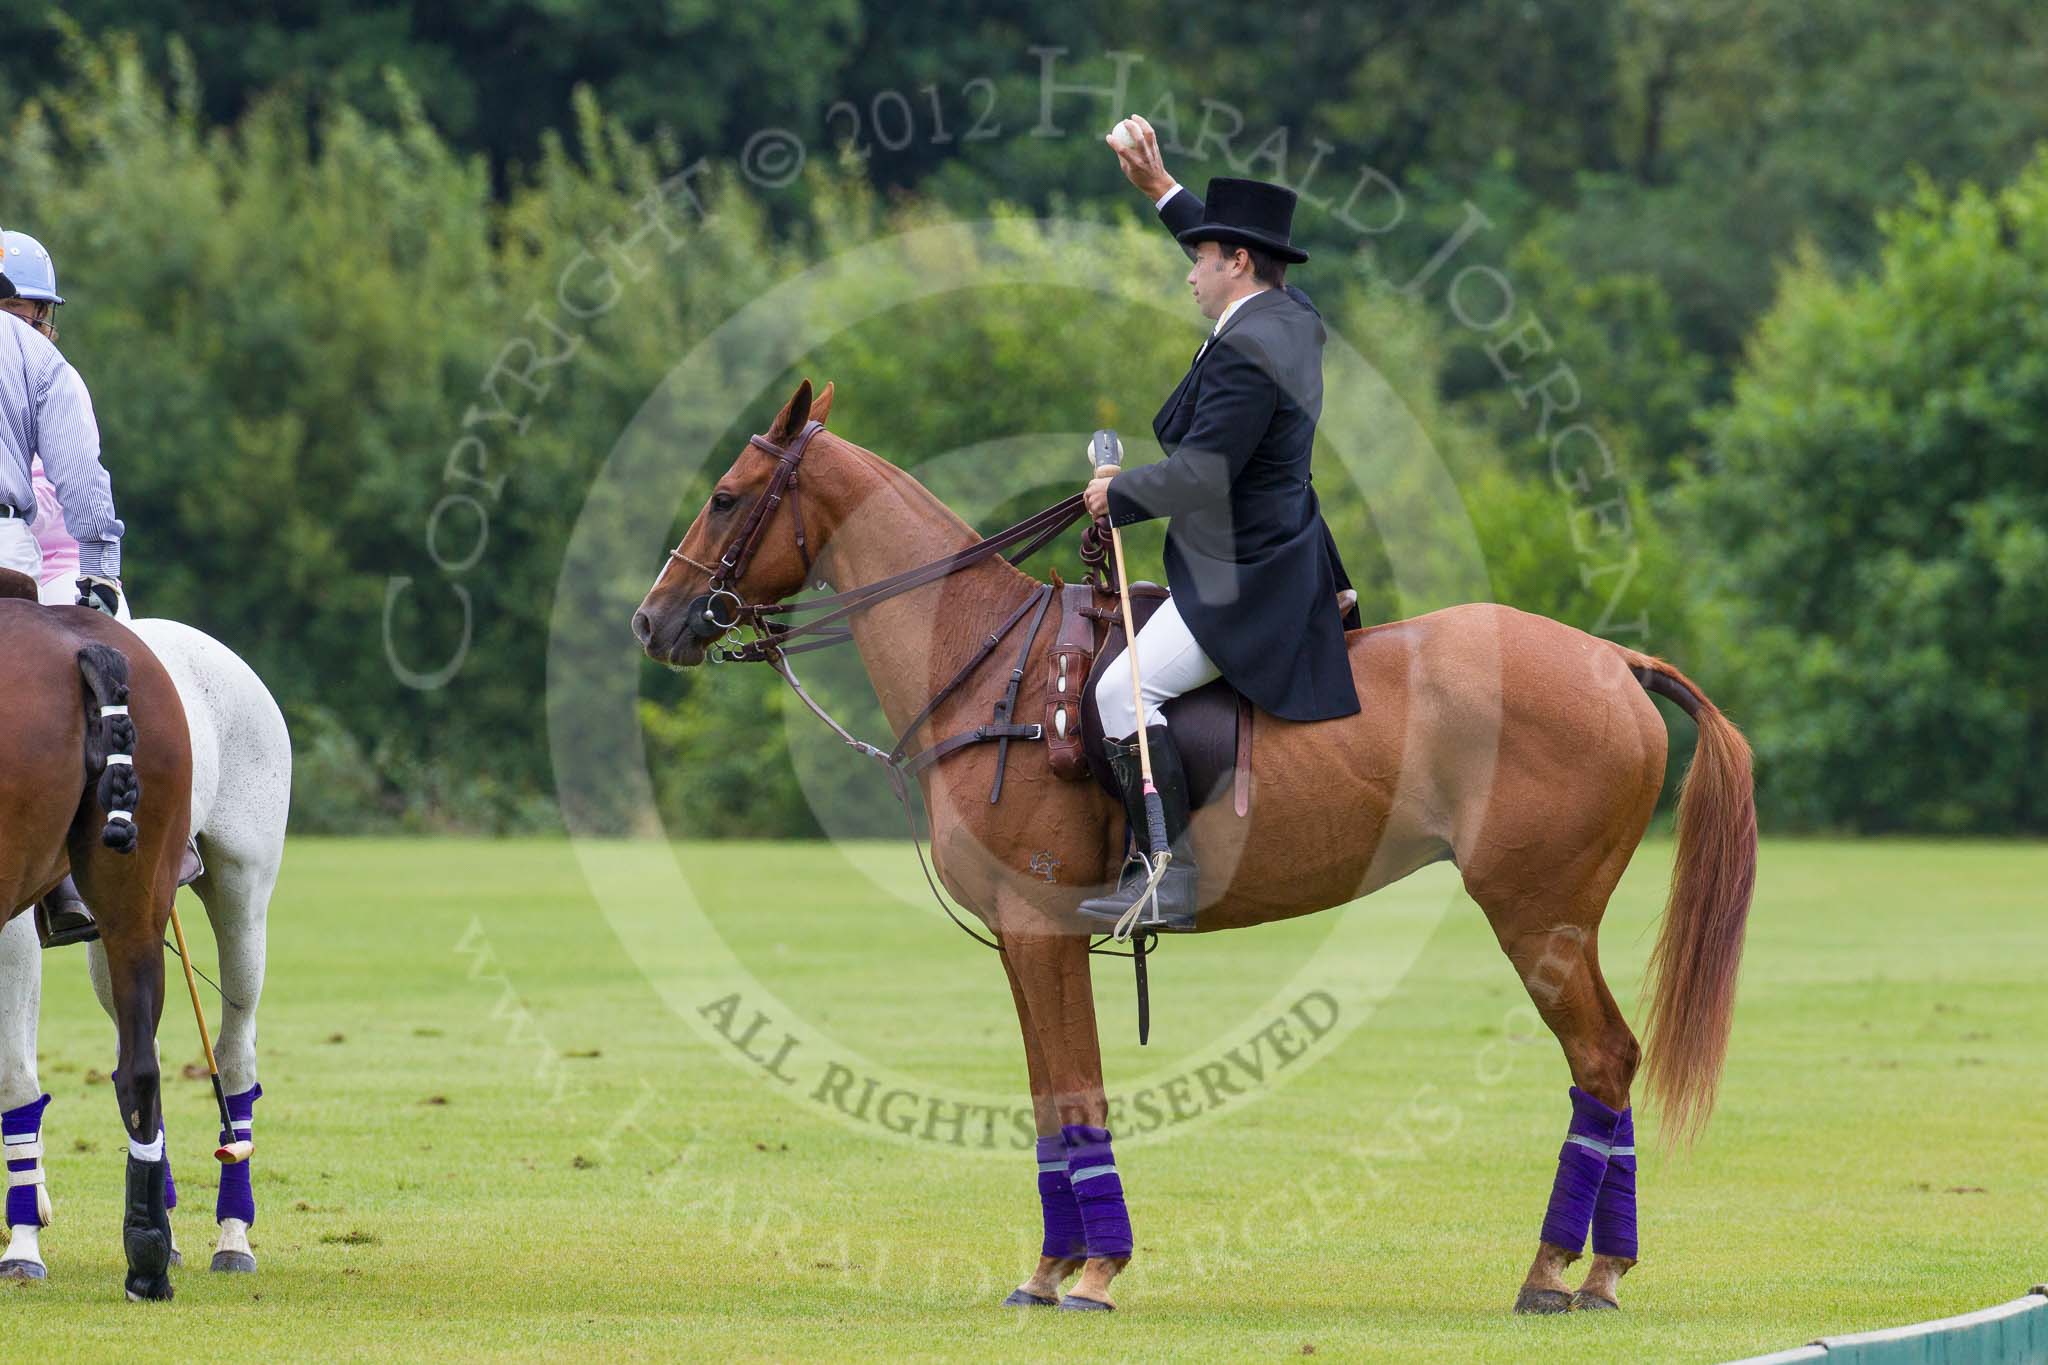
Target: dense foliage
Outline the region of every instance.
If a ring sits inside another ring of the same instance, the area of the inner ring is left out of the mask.
[[[864,244],[937,222],[996,219],[947,270],[1020,270],[1038,282],[912,298],[929,261],[883,255],[858,285],[894,305],[808,349],[708,446],[735,451],[804,373],[840,384],[834,427],[928,478],[990,529],[1070,486],[1071,445],[1028,438],[1110,425],[1140,434],[1198,338],[1174,254],[1094,136],[1108,102],[1061,95],[1062,137],[1032,136],[1045,79],[1107,85],[1130,50],[1128,108],[1179,114],[1178,171],[1301,176],[1316,138],[1331,144],[1329,196],[1369,166],[1403,195],[1403,228],[1360,236],[1334,211],[1305,209],[1297,228],[1317,257],[1299,276],[1362,369],[1334,358],[1319,489],[1374,616],[1486,594],[1679,659],[1758,739],[1767,812],[1784,825],[2040,831],[2042,557],[2040,294],[2048,265],[2038,173],[1999,196],[1956,187],[2010,182],[2048,128],[2039,31],[2026,4],[1770,2],[1292,6],[1283,18],[1139,2],[1118,31],[1172,35],[1156,49],[1100,31],[1097,7],[978,5],[972,21],[905,9],[549,4],[294,6],[260,19],[206,4],[77,2],[64,18],[9,19],[0,52],[0,222],[36,232],[58,252],[69,297],[63,345],[92,384],[130,533],[130,585],[142,610],[187,618],[243,651],[287,704],[300,749],[302,828],[521,827],[550,819],[544,654],[563,548],[591,479],[662,376],[706,339],[738,355],[747,340],[718,330],[774,286]],[[665,811],[692,831],[812,832],[822,792],[881,798],[878,781],[788,718],[766,675],[649,673],[643,709]],[[796,130],[812,153],[785,185],[740,173],[749,137],[771,125]],[[945,454],[1007,437],[1000,489],[960,475]],[[655,193],[679,249],[623,248]],[[1402,290],[1474,213],[1489,223],[1425,286]],[[1199,137],[1210,91],[1245,119],[1230,148]],[[874,114],[900,96],[923,123],[895,149]],[[860,678],[824,667],[817,686],[861,716]],[[615,594],[629,605],[656,565],[620,563]],[[967,139],[981,101],[1001,112],[1001,136]],[[1253,157],[1268,128],[1290,133],[1285,161]],[[1514,296],[1497,322],[1479,300],[1493,278]],[[705,478],[653,494],[694,508]],[[615,270],[564,273],[609,250]]]
[[[1738,685],[1773,782],[1769,795],[1776,812],[1800,823],[1844,823],[1874,829],[2042,831],[2048,818],[2048,402],[2048,153],[2000,194],[1968,190],[1949,202],[1929,188],[1884,220],[1885,245],[1876,275],[1842,282],[1810,255],[1794,270],[1753,342],[1732,403],[1713,422],[1715,461],[1687,491],[1702,546],[1717,654],[1740,661]]]

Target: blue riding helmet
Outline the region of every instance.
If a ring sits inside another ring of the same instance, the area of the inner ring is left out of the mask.
[[[57,292],[57,277],[53,259],[40,242],[24,233],[9,230],[0,233],[0,276],[12,286],[13,296],[33,301],[46,301],[59,306],[66,302]]]

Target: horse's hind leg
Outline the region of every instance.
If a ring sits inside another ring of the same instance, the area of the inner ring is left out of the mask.
[[[1575,1307],[1614,1307],[1616,1283],[1635,1260],[1635,1162],[1629,1094],[1641,1051],[1599,970],[1596,930],[1608,896],[1625,862],[1625,854],[1615,857],[1563,904],[1544,898],[1488,897],[1482,887],[1474,890],[1482,905],[1500,905],[1503,913],[1489,915],[1536,1008],[1562,1045],[1572,1076],[1572,1119],[1562,1148],[1537,1252],[1516,1302],[1517,1312],[1556,1313]],[[1577,1297],[1563,1279],[1564,1268],[1582,1254],[1590,1228],[1597,1261]]]
[[[235,1132],[223,1134],[222,1141],[253,1140],[253,1108],[262,1092],[257,1078],[256,1013],[264,981],[268,906],[278,873],[277,857],[242,857],[238,850],[208,847],[209,868],[194,887],[207,907],[219,949],[220,982],[223,992],[221,1023],[214,1050]],[[209,1268],[219,1272],[254,1272],[257,1264],[247,1236],[256,1216],[252,1179],[253,1160],[221,1166],[216,1212],[221,1237]]]
[[[118,1042],[118,1076],[114,1085],[129,1143],[123,1236],[129,1269],[125,1285],[130,1300],[164,1300],[173,1296],[168,1274],[172,1251],[171,1230],[165,1202],[165,1167],[160,1098],[160,1078],[155,1039],[162,1008],[164,975],[160,919],[144,905],[131,906],[126,914],[101,915]]]
[[[117,1051],[112,1079],[118,1087],[121,1073],[118,1049],[118,1018],[104,940],[94,940],[87,945],[88,975],[102,1009],[117,1027]],[[164,1126],[159,1118],[159,1138],[165,1143],[163,1163],[165,1193],[164,1202],[167,1213],[178,1207],[178,1194]],[[173,1232],[171,1258],[172,1267],[183,1266],[182,1257]]]
[[[4,1143],[7,1184],[5,1197],[9,1238],[5,1252],[0,1254],[0,1280],[43,1280],[47,1274],[39,1244],[40,1230],[50,1222],[50,1206],[43,1184],[41,1118],[50,1097],[41,1093],[36,1064],[37,1031],[41,978],[41,951],[30,913],[20,913],[0,929],[0,1143]]]

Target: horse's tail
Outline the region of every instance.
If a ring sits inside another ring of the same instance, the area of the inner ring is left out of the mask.
[[[1646,1086],[1663,1111],[1667,1138],[1689,1140],[1705,1122],[1712,1109],[1731,1029],[1736,980],[1755,880],[1757,832],[1751,750],[1739,731],[1688,678],[1664,661],[1625,650],[1637,678],[1645,689],[1673,701],[1694,720],[1699,743],[1683,781],[1677,806],[1675,867],[1661,931],[1651,958],[1651,1010],[1646,1043]]]
[[[140,785],[133,758],[138,736],[127,706],[129,698],[129,664],[120,650],[95,642],[79,650],[77,661],[87,694],[86,761],[88,774],[96,779],[96,796],[107,817],[101,833],[101,843],[121,854],[133,853],[138,841],[134,812],[139,803]]]

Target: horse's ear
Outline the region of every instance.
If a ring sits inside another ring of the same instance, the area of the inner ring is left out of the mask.
[[[769,439],[778,443],[785,442],[794,436],[810,418],[813,401],[811,382],[806,377],[771,425],[769,431]]]
[[[809,419],[823,423],[827,419],[831,406],[835,390],[834,383],[829,380],[810,407]]]

